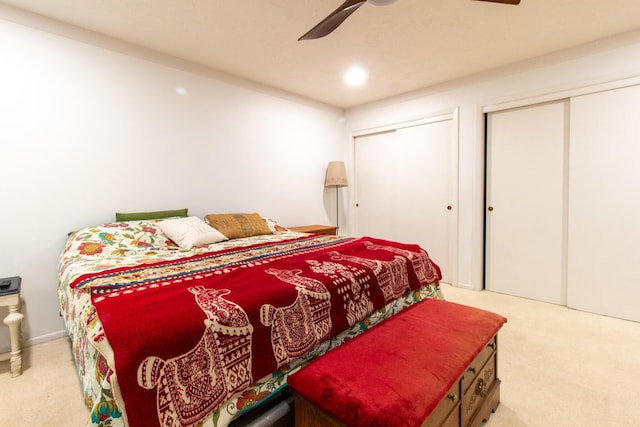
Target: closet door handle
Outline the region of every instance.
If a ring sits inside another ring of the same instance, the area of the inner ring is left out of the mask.
[[[489,212],[493,211],[494,208],[491,206],[489,206],[488,209],[488,211],[491,211]]]

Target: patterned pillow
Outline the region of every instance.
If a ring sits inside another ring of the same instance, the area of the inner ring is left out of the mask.
[[[205,221],[214,228],[230,239],[254,236],[258,235],[273,234],[272,231],[264,220],[259,214],[255,213],[245,214],[247,213],[237,213],[235,214],[209,214],[205,216]]]
[[[93,258],[100,257],[129,257],[139,254],[164,250],[175,251],[180,248],[165,235],[158,230],[157,221],[151,220],[149,221],[136,221],[102,224],[82,229],[71,234],[72,238],[69,243],[69,247],[66,253],[70,256],[78,256],[82,257],[89,256]]]
[[[272,219],[264,217],[263,218],[263,219],[273,234],[285,233],[290,231],[288,228],[281,225],[276,221]]]

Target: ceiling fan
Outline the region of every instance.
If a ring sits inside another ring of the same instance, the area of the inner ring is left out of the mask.
[[[326,36],[336,29],[343,22],[362,5],[367,2],[377,6],[384,6],[395,2],[395,0],[347,0],[330,14],[314,27],[297,40],[303,40],[316,39]],[[514,5],[518,5],[521,0],[475,0],[478,1],[483,1]]]

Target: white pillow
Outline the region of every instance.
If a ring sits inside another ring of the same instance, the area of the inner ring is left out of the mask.
[[[174,242],[184,249],[190,249],[194,246],[206,245],[227,240],[227,237],[197,217],[191,216],[192,217],[177,218],[168,220],[164,220],[157,223],[158,228]]]

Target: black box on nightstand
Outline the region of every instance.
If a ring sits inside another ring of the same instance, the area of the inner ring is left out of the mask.
[[[0,278],[0,296],[4,295],[8,295],[18,293],[20,288],[21,278],[17,276],[16,277]]]

